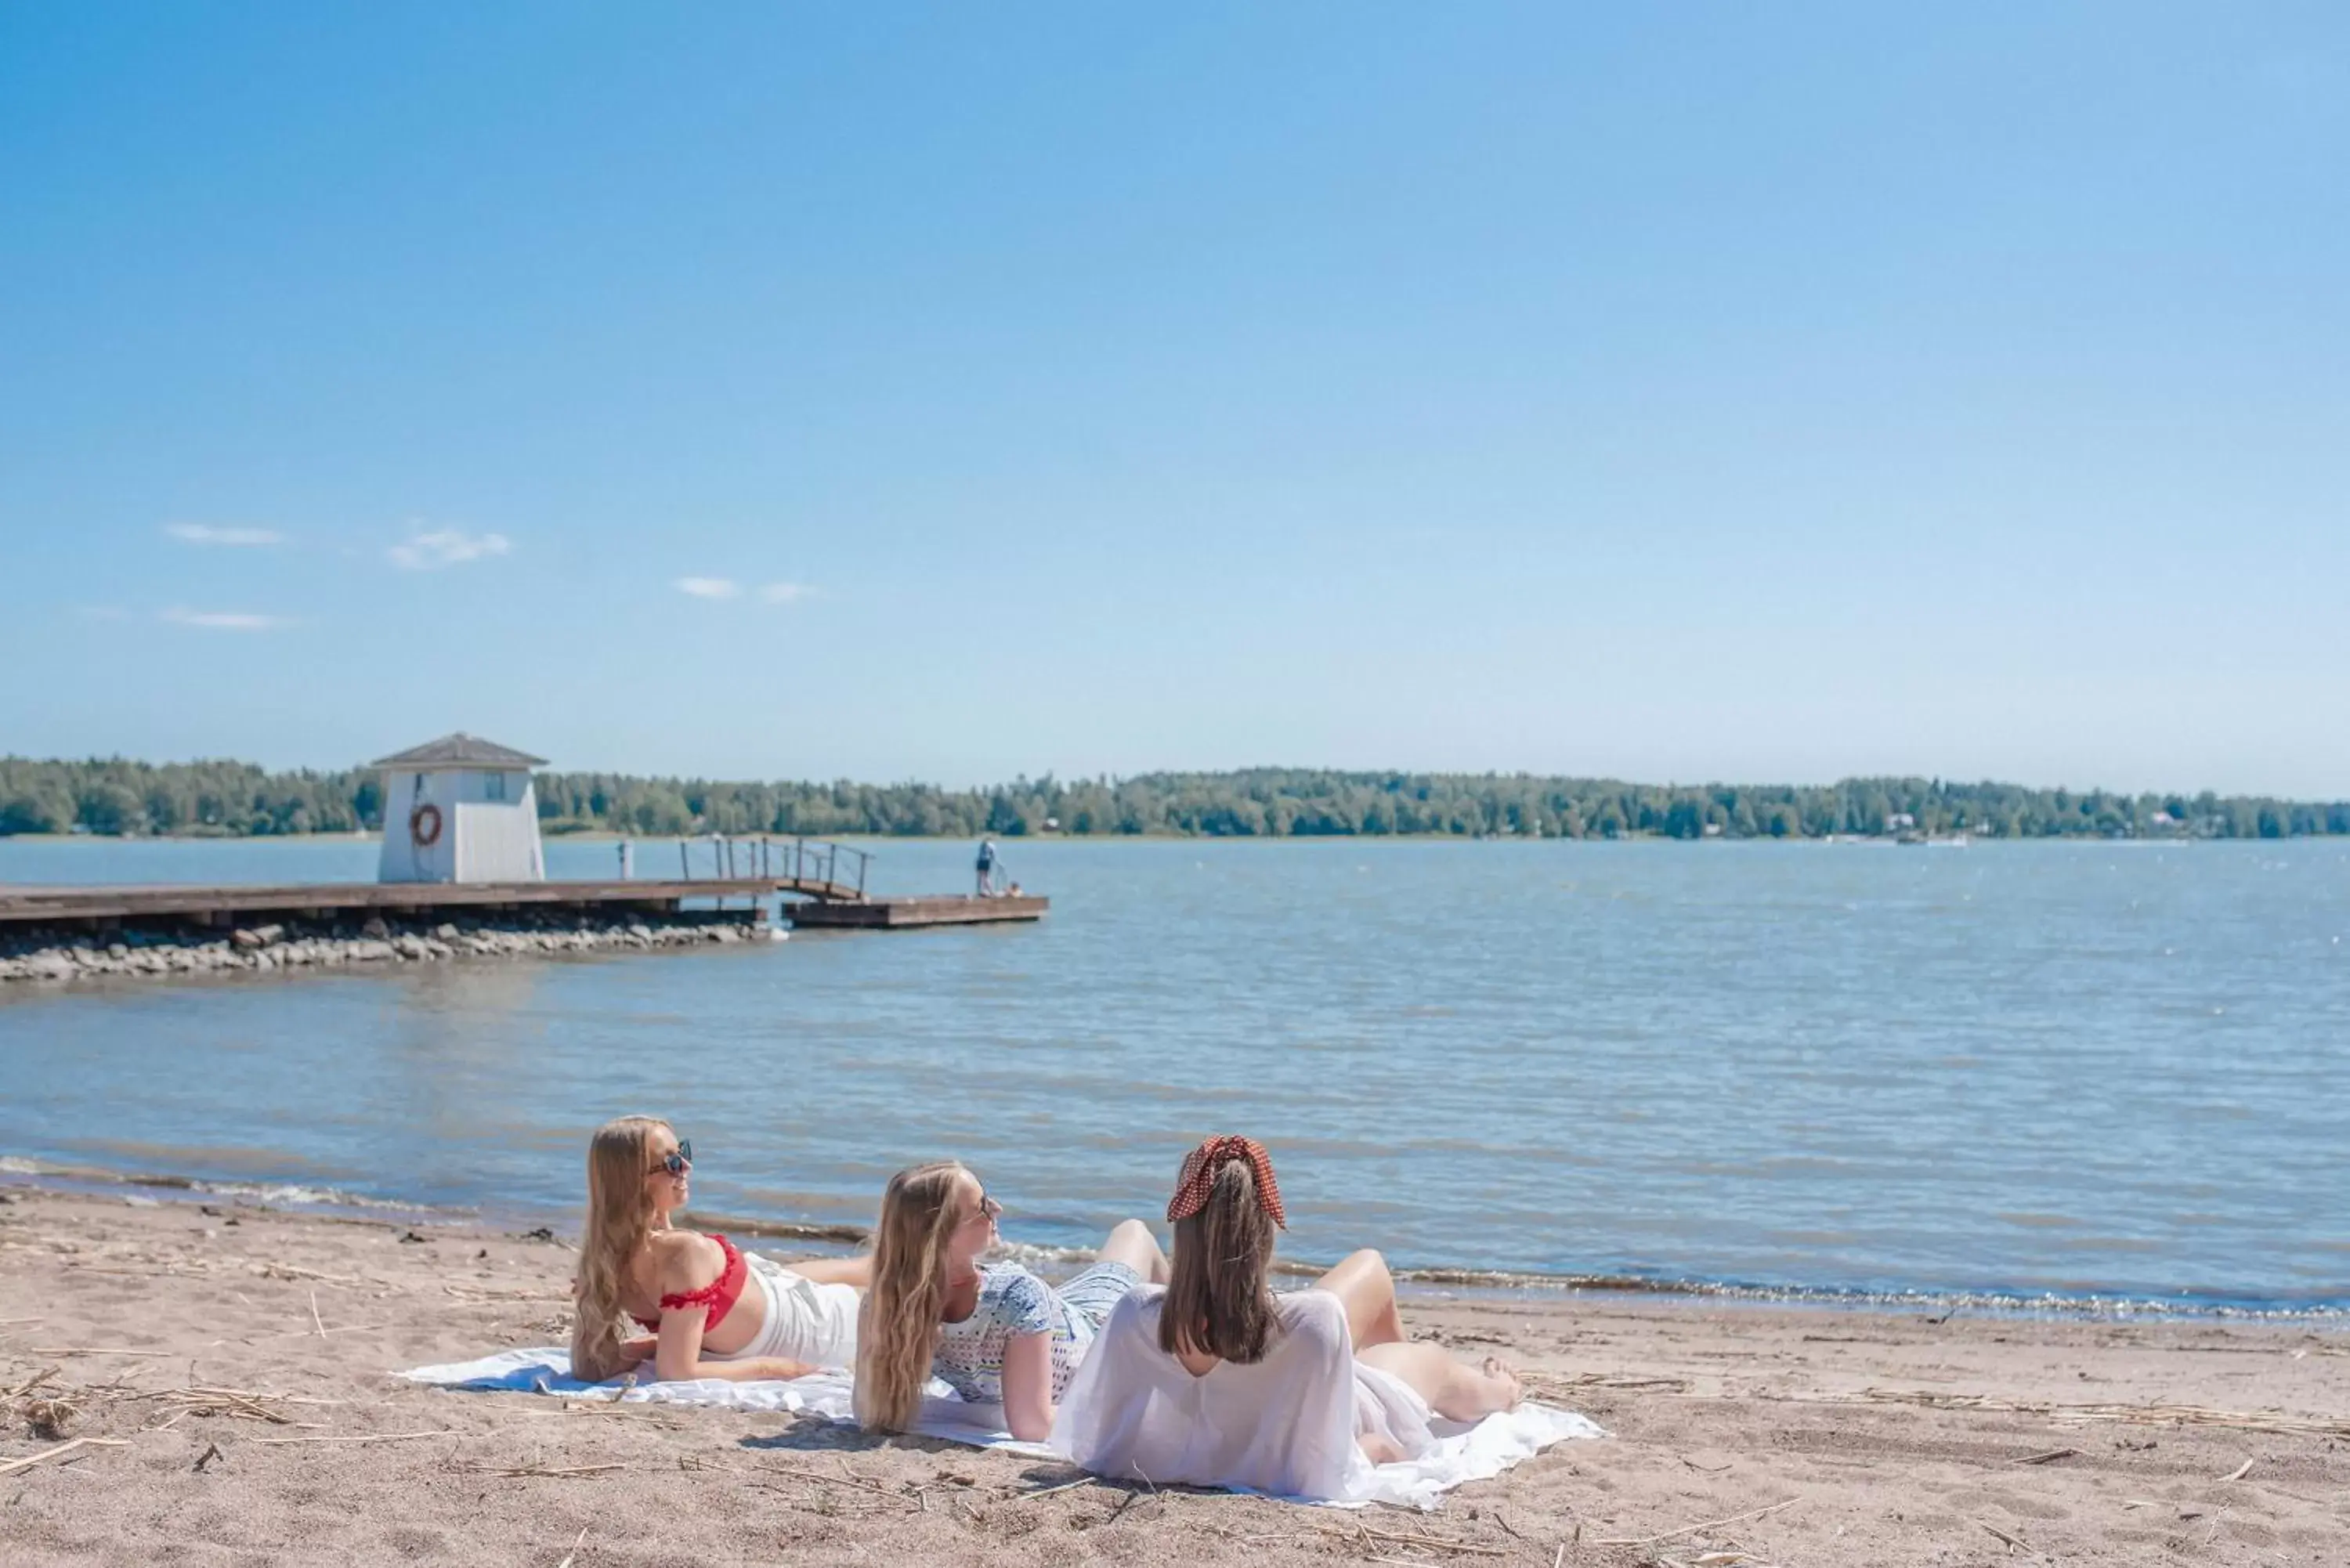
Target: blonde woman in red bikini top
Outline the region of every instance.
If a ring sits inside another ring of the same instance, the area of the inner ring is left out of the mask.
[[[661,1381],[786,1379],[855,1364],[858,1292],[870,1282],[870,1259],[807,1260],[787,1267],[738,1249],[724,1237],[673,1228],[670,1220],[688,1200],[692,1163],[691,1147],[658,1117],[627,1116],[607,1124],[593,1136],[588,1155],[588,1211],[581,1245],[572,1353],[574,1376],[596,1382],[631,1372]]]

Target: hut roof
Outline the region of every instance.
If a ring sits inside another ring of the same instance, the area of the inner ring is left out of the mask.
[[[546,765],[546,760],[460,732],[377,760],[371,766],[388,768],[465,766],[515,768]]]

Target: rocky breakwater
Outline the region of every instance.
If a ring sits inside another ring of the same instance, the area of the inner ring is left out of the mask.
[[[670,915],[633,914],[628,917],[521,914],[456,921],[398,921],[378,917],[349,922],[287,920],[235,928],[154,927],[91,931],[35,927],[0,934],[0,981],[66,981],[119,977],[185,975],[288,969],[671,948],[766,940],[769,930],[744,911],[702,911]]]

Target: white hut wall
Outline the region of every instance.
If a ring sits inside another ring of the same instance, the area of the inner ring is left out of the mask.
[[[532,881],[543,879],[544,867],[534,799],[526,789],[523,801],[504,803],[462,802],[456,806],[458,833],[455,880],[465,883]]]
[[[516,770],[430,768],[392,773],[387,776],[384,844],[380,862],[380,879],[388,882],[464,882],[541,880],[545,874],[537,825],[535,791],[529,774]],[[429,805],[439,813],[438,832],[428,844],[421,840],[435,825],[421,808]]]

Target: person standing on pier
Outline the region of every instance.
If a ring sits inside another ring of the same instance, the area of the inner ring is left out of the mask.
[[[993,877],[997,865],[997,851],[992,837],[983,837],[978,850],[976,866],[977,895],[983,898],[993,896]]]

